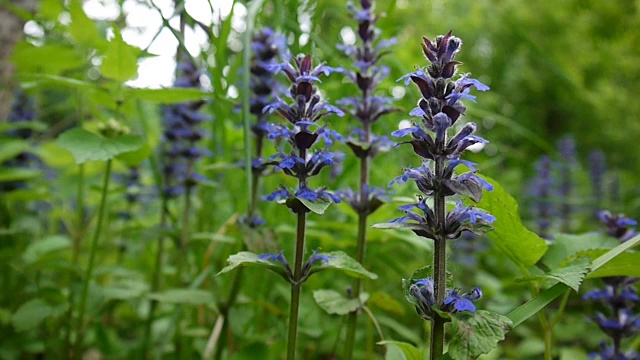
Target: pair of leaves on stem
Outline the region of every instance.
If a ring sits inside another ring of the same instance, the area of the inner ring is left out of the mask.
[[[358,262],[341,251],[336,251],[332,252],[319,254],[328,257],[328,262],[318,262],[312,266],[309,275],[322,271],[332,269],[340,271],[352,277],[362,278],[377,279],[377,275],[364,269]],[[232,255],[227,259],[228,265],[219,272],[216,276],[226,273],[242,266],[257,267],[267,269],[276,273],[288,281],[288,275],[281,263],[259,258],[259,255],[254,253],[245,251]]]

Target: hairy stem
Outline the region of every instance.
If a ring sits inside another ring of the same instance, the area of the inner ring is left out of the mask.
[[[444,235],[445,215],[446,211],[445,206],[445,198],[441,191],[436,191],[434,195],[434,208],[436,217],[438,224],[438,232],[437,237],[434,241],[434,255],[433,260],[434,282],[436,304],[439,308],[444,301],[446,288],[446,239]],[[438,360],[442,358],[444,346],[444,328],[445,320],[436,313],[434,313],[432,323],[431,339],[430,356],[431,360]],[[444,171],[444,157],[436,157],[435,166],[436,177],[442,179]]]
[[[83,338],[84,318],[88,294],[88,290],[93,271],[98,240],[102,231],[102,226],[107,200],[108,188],[110,179],[112,160],[108,160],[106,164],[106,168],[104,176],[101,197],[98,214],[97,224],[91,244],[89,261],[83,282],[77,327],[77,338],[75,344],[75,350],[73,356],[76,358],[80,358],[80,352]]]

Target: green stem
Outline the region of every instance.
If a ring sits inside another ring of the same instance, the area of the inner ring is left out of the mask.
[[[85,212],[84,214],[84,164],[80,164],[78,167],[77,201],[77,223],[78,229],[74,235],[74,239],[72,258],[72,263],[77,266],[80,245],[83,234]],[[72,285],[74,278],[70,272],[68,282],[69,306],[67,322],[66,337],[65,341],[66,345],[66,353],[65,357],[72,355],[72,344],[71,337],[73,329],[73,314],[75,306],[75,299],[73,295],[73,290]]]
[[[189,223],[191,207],[191,194],[193,187],[186,184],[186,191],[184,195],[184,203],[181,221],[181,230],[178,242],[178,256],[176,266],[176,273],[178,286],[181,287],[186,284],[183,281],[183,276],[184,268],[188,263],[186,258],[188,254],[187,249],[189,233]],[[176,324],[175,339],[174,337],[177,357],[179,359],[183,358],[183,353],[181,337],[180,316],[178,316]],[[190,165],[187,174],[190,174],[192,170]]]
[[[74,357],[79,358],[83,335],[84,319],[85,310],[87,301],[89,284],[93,271],[98,240],[101,234],[103,221],[107,200],[108,189],[110,178],[112,161],[111,159],[106,162],[106,170],[104,176],[103,185],[98,215],[98,221],[91,244],[89,261],[85,275],[81,296],[81,301],[79,311],[77,327],[77,337],[75,346]]]
[[[445,206],[445,198],[441,191],[436,191],[434,195],[434,208],[438,224],[438,233],[434,242],[434,252],[433,263],[436,306],[440,306],[444,301],[446,289],[446,239],[444,235],[445,215],[446,211]],[[434,313],[432,323],[430,354],[430,360],[437,360],[442,359],[444,346],[444,329],[445,319]],[[442,178],[444,171],[444,157],[436,157],[435,166],[436,178]]]
[[[295,360],[296,347],[297,331],[301,284],[300,282],[305,242],[306,212],[301,212],[297,214],[297,230],[295,250],[295,256],[293,281],[291,288],[291,299],[289,323],[288,338],[287,360]]]
[[[162,271],[162,267],[164,255],[164,243],[165,235],[163,233],[158,239],[158,247],[154,266],[151,292],[153,293],[159,290]],[[148,353],[149,346],[151,342],[152,324],[158,303],[156,300],[151,300],[149,313],[145,325],[143,348],[143,353],[146,359],[151,359],[151,353]],[[162,203],[160,219],[160,228],[163,229],[166,227],[167,217],[166,211],[167,205],[167,200],[166,196],[162,196]]]
[[[366,242],[367,218],[369,214],[369,204],[367,190],[369,183],[369,157],[365,156],[361,158],[360,167],[360,203],[361,207],[359,210],[356,255],[356,261],[362,265],[364,261]],[[346,339],[344,357],[345,360],[351,360],[353,356],[353,352],[355,344],[355,336],[357,325],[357,318],[360,311],[355,311],[348,314]],[[359,300],[361,289],[361,279],[357,278],[354,282],[353,287],[353,298]],[[365,122],[365,143],[369,142],[370,125]]]

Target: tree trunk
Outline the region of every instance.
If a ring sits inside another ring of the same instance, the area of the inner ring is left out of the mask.
[[[7,3],[18,8],[26,10],[30,12],[34,11],[36,4],[36,0],[12,0],[8,2],[0,2],[0,122],[6,121],[10,112],[12,103],[12,91],[15,85],[15,80],[14,76],[15,70],[14,65],[9,60],[15,45],[21,38],[23,34],[24,21],[12,12],[11,8],[7,6]]]

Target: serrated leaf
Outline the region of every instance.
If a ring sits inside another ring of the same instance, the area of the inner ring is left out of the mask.
[[[344,315],[355,311],[359,308],[361,303],[365,303],[369,297],[367,293],[360,294],[360,300],[356,299],[351,299],[336,291],[321,289],[314,291],[313,296],[316,302],[323,310],[329,314]]]
[[[171,289],[156,293],[152,293],[148,294],[148,298],[161,302],[177,304],[202,305],[212,304],[214,300],[212,295],[209,291],[198,289]]]
[[[498,342],[504,339],[512,324],[511,320],[505,316],[484,310],[479,310],[474,313],[465,312],[452,314],[453,323],[455,331],[455,334],[449,344],[448,353],[451,358],[455,360],[467,360],[489,352],[496,347]]]
[[[124,42],[120,33],[117,29],[114,28],[115,37],[109,42],[100,70],[103,76],[121,82],[134,78],[137,74],[137,57],[140,51],[139,49]]]
[[[126,88],[125,95],[139,99],[155,102],[162,104],[172,104],[203,100],[213,95],[194,88],[172,88],[154,89],[132,88]]]
[[[124,153],[140,149],[144,144],[141,137],[133,135],[123,135],[110,139],[103,138],[93,133],[87,131],[81,128],[75,128],[60,135],[57,141],[57,145],[71,152],[75,159],[77,164],[83,163],[90,160],[97,161],[106,161]]]
[[[319,254],[329,257],[329,261],[326,263],[323,262],[319,265],[314,265],[311,269],[310,274],[326,270],[333,269],[341,271],[352,277],[362,278],[377,279],[377,275],[365,269],[362,265],[342,251],[336,251],[332,252]]]
[[[297,198],[300,202],[306,206],[309,210],[315,213],[320,215],[324,214],[324,211],[330,206],[332,202],[329,200],[325,198],[318,198],[315,200],[310,200],[299,198]]]
[[[581,284],[589,270],[591,263],[590,258],[577,258],[566,266],[561,268],[550,271],[542,275],[534,275],[516,279],[516,282],[533,281],[553,280],[561,282],[570,287],[575,291],[578,292]]]
[[[50,317],[58,316],[64,313],[69,306],[65,305],[53,306],[44,300],[39,298],[35,298],[28,301],[20,306],[13,315],[11,321],[14,328],[19,332],[32,330],[38,327],[42,321]]]
[[[279,263],[261,259],[258,258],[259,255],[254,253],[245,251],[230,256],[227,260],[228,265],[215,275],[216,277],[220,275],[228,272],[242,266],[262,267],[272,271],[283,277],[286,280],[288,280],[286,272],[281,264]]]
[[[559,234],[555,235],[553,244],[549,245],[549,249],[543,258],[543,261],[548,267],[553,268],[559,267],[564,261],[583,251],[594,249],[610,249],[618,245],[619,241],[611,237],[598,233],[587,233],[578,235],[566,234]]]
[[[413,345],[405,342],[396,341],[388,340],[377,342],[378,345],[383,345],[388,349],[384,360],[423,360],[423,355],[421,351]]]
[[[532,266],[545,254],[547,247],[545,240],[529,230],[522,223],[518,211],[518,205],[514,198],[505,191],[499,183],[492,179],[484,176],[480,176],[494,186],[494,190],[490,192],[485,192],[482,199],[479,203],[475,204],[466,199],[465,201],[468,205],[472,205],[487,211],[497,219],[494,224],[494,230],[486,234],[498,248],[505,252],[510,259],[517,264],[528,266]]]
[[[70,248],[73,242],[68,237],[60,235],[52,235],[41,240],[33,242],[27,247],[22,256],[23,259],[27,265],[35,263],[44,256],[51,253]]]

